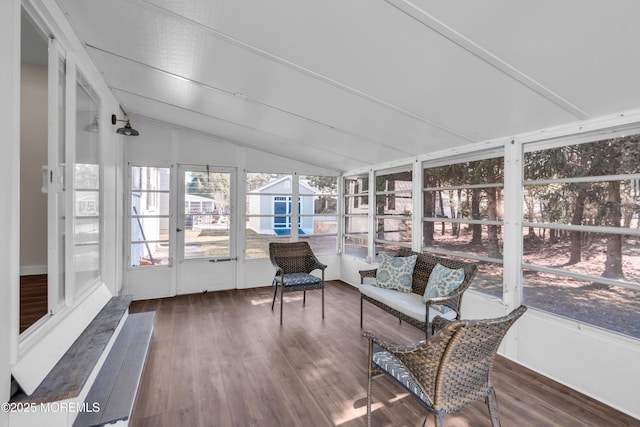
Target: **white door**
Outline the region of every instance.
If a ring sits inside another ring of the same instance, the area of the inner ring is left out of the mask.
[[[177,294],[185,294],[213,290],[232,289],[236,287],[236,257],[234,241],[234,229],[232,222],[231,208],[235,205],[235,169],[200,165],[181,165],[178,169],[178,205],[176,234],[177,252]]]

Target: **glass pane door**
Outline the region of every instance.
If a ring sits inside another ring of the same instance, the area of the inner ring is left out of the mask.
[[[203,259],[227,259],[231,258],[230,233],[230,219],[231,173],[227,171],[205,167],[196,167],[190,166],[182,169],[184,199],[182,228],[184,239],[182,260]]]

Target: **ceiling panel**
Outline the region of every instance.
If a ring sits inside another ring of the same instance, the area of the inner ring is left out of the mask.
[[[278,2],[218,1],[196,6],[172,0],[152,0],[156,5],[207,27],[212,28],[234,39],[308,70],[431,121],[475,140],[481,140],[496,137],[496,129],[501,129],[502,136],[575,120],[575,117],[443,37],[412,19],[385,2],[331,0],[323,2],[282,1]]]
[[[146,114],[132,113],[132,117],[152,118],[167,125],[173,125],[198,132],[210,135],[223,141],[281,156],[286,159],[291,159],[332,170],[339,171],[347,170],[356,167],[363,167],[368,165],[356,159],[345,157],[333,157],[331,161],[324,160],[331,158],[331,154],[324,150],[308,146],[296,141],[287,140],[233,124],[202,114],[185,110],[124,92],[115,91],[116,97],[131,107],[133,111],[145,112]],[[134,129],[138,127],[132,119]]]
[[[85,37],[90,53],[103,71],[108,83],[117,88],[124,89],[115,80],[114,73],[122,72],[122,64],[113,65],[123,60],[147,67],[146,73],[161,71],[175,77],[176,92],[183,92],[183,96],[197,99],[209,96],[206,91],[215,88],[221,95],[237,94],[241,98],[248,98],[247,109],[258,104],[263,106],[262,111],[278,111],[292,119],[292,123],[285,124],[282,128],[292,131],[299,130],[296,126],[303,121],[321,128],[331,129],[334,135],[327,137],[317,130],[284,136],[311,143],[315,141],[324,148],[335,146],[366,157],[374,153],[378,155],[374,163],[423,153],[427,144],[463,145],[473,141],[432,125],[426,121],[371,100],[278,62],[213,36],[211,32],[194,27],[183,21],[174,22],[165,14],[158,14],[159,27],[164,28],[166,33],[183,34],[190,31],[201,34],[188,37],[175,36],[171,45],[190,45],[200,40],[205,50],[193,49],[189,52],[185,49],[172,66],[169,59],[173,57],[169,52],[182,50],[177,48],[161,49],[166,38],[155,38],[155,31],[148,30],[155,18],[151,12],[138,27],[132,19],[117,29],[117,38],[113,39],[101,30],[95,32],[88,19],[80,19],[79,33],[91,32],[93,37]],[[164,84],[146,91],[130,88],[125,90],[155,99],[153,92],[172,91],[173,84]],[[116,18],[110,7],[101,9],[87,8],[86,13],[99,14],[107,20]],[[188,93],[184,93],[185,79],[197,82],[203,87],[201,91],[193,85]],[[124,73],[125,78],[118,81],[133,81],[130,73]],[[256,117],[243,110],[243,117]],[[127,16],[136,16],[134,8]],[[342,151],[335,151],[333,155],[342,155]],[[107,52],[110,58],[103,57]]]
[[[640,54],[635,46],[640,38],[640,27],[636,22],[640,12],[640,2],[632,0],[592,1],[579,0],[520,2],[506,0],[441,2],[424,0],[415,0],[414,4],[515,67],[593,116],[605,115],[636,108],[640,97],[640,86],[636,83],[640,70]]]
[[[512,135],[638,107],[640,87],[633,83],[640,61],[636,52],[624,48],[640,36],[630,13],[640,11],[634,2],[617,0],[611,3],[567,1],[559,4],[546,1],[530,4],[502,0],[449,2],[389,0],[328,0],[324,2],[224,0],[112,0],[57,0],[126,111],[190,128],[285,156],[294,147],[295,157],[330,169],[347,170]],[[418,18],[405,13],[409,9],[419,14]]]
[[[191,111],[196,111],[250,128],[322,148],[335,154],[353,156],[368,164],[385,162],[390,157],[408,157],[424,151],[424,140],[453,140],[452,136],[431,137],[428,133],[435,134],[439,130],[401,116],[395,121],[390,121],[378,105],[364,102],[358,97],[349,102],[353,95],[336,92],[335,107],[329,110],[335,117],[331,126],[300,116],[294,112],[288,112],[219,90],[205,86],[107,54],[100,51],[90,50],[92,58],[109,77],[109,83],[113,88],[139,95]],[[381,134],[391,129],[397,130],[386,140],[379,139],[374,128],[379,128]],[[413,136],[397,142],[391,137],[410,132]],[[354,102],[362,104],[357,114],[351,114],[347,106],[353,107]],[[123,104],[127,111],[133,111],[130,105]],[[404,129],[398,126],[404,124]]]

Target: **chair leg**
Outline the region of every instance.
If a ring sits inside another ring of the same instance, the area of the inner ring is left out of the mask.
[[[280,304],[280,323],[282,326],[283,322],[283,300],[284,288],[282,285],[281,289]]]
[[[322,317],[324,320],[325,315],[324,314],[324,285],[321,290],[322,292]]]
[[[360,304],[360,327],[362,330],[363,326],[363,299],[361,295]]]
[[[303,308],[306,304],[306,290],[304,290],[303,293]]]
[[[430,333],[429,332],[432,327],[432,324],[428,322],[429,318],[429,307],[427,307],[427,310],[425,316],[425,339],[429,339],[430,335]]]
[[[491,392],[489,394],[486,399],[486,401],[491,419],[491,423],[492,427],[500,427],[499,411],[496,393],[495,394],[495,389],[492,388]]]
[[[369,350],[368,367],[367,371],[368,375],[367,392],[367,426],[371,427],[371,414],[372,392],[372,376],[373,372],[372,363],[373,345],[373,341],[369,339]]]
[[[272,311],[273,311],[276,298],[277,290],[278,287],[277,284],[274,287],[274,293],[272,303],[272,308],[271,306]]]

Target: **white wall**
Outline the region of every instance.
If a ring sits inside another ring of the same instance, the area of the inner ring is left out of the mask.
[[[0,57],[4,59],[0,63],[0,125],[3,130],[2,155],[0,159],[0,198],[3,202],[0,208],[0,233],[2,237],[0,246],[0,318],[0,403],[9,400],[11,367],[15,346],[14,336],[17,335],[18,325],[17,309],[18,305],[19,267],[19,170],[20,126],[19,116],[20,93],[20,0],[4,0],[0,4]],[[8,426],[9,414],[0,410],[0,427]]]
[[[234,288],[249,288],[263,286],[270,286],[274,271],[268,259],[245,261],[244,256],[245,230],[245,190],[244,171],[257,172],[294,173],[309,175],[337,175],[336,172],[229,143],[213,137],[164,124],[142,117],[132,116],[132,126],[140,132],[140,136],[123,138],[125,162],[142,165],[172,167],[173,180],[172,191],[177,192],[177,174],[179,165],[209,165],[213,167],[226,167],[235,169],[237,203],[232,212],[231,222],[237,239],[235,268],[227,268],[221,263],[209,263],[209,266],[198,266],[193,262],[190,267],[197,272],[200,267],[210,271],[214,268],[213,264],[218,264],[215,280],[219,283],[227,283]],[[178,253],[173,235],[170,247],[174,255],[174,263],[172,267],[144,268],[126,271],[125,276],[126,291],[134,294],[134,298],[139,299],[175,295],[191,273],[186,273],[190,266],[179,266],[174,254]],[[325,273],[327,280],[339,278],[339,257],[334,255],[320,258],[331,266]],[[195,282],[188,292],[196,292],[204,286]],[[170,229],[175,230],[175,217],[170,224]],[[122,178],[126,180],[126,166]],[[216,290],[214,284],[210,290]],[[124,248],[125,254],[130,249]]]
[[[42,183],[41,167],[47,164],[47,134],[48,130],[47,113],[47,80],[48,76],[46,67],[28,64],[23,64],[21,74],[21,123],[20,136],[21,143],[20,168],[20,264],[23,274],[46,274],[47,258],[47,194],[41,191]]]
[[[103,231],[102,272],[102,280],[113,295],[119,295],[123,284],[123,270],[122,266],[123,260],[122,242],[123,234],[123,214],[122,173],[124,137],[116,136],[115,132],[116,126],[105,126],[107,134],[103,136],[101,150],[103,179],[102,186],[104,193],[104,198],[102,202]],[[110,96],[110,92],[102,93],[103,99],[102,123],[110,123],[111,114],[117,112],[118,106]]]

